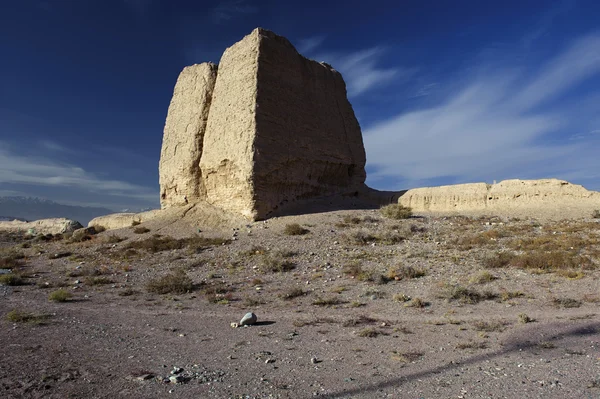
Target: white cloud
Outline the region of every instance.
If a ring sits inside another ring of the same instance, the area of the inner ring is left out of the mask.
[[[230,20],[240,15],[251,14],[258,12],[258,8],[254,6],[247,4],[247,0],[232,0],[228,1],[221,1],[217,6],[213,8],[212,15],[214,23],[219,23]]]
[[[410,69],[406,69],[397,67],[393,68],[383,68],[377,66],[378,62],[385,51],[382,47],[377,46],[371,48],[365,49],[350,53],[344,54],[335,53],[327,54],[318,54],[311,58],[329,63],[337,70],[341,72],[346,83],[348,94],[351,97],[357,96],[369,90],[385,84],[393,80],[397,82],[404,79],[408,79],[415,71]]]
[[[303,55],[312,52],[322,44],[325,38],[324,36],[316,36],[312,37],[299,40],[296,47],[298,52]]]
[[[26,156],[17,154],[14,148],[11,149],[8,143],[0,142],[0,180],[0,184],[21,184],[53,187],[58,189],[63,188],[73,188],[89,192],[112,196],[125,197],[152,203],[157,202],[158,194],[149,188],[123,181],[112,179],[102,179],[78,166],[58,162],[42,156]]]
[[[397,189],[423,185],[427,182],[442,177],[459,182],[514,178],[565,177],[588,179],[600,169],[600,140],[589,137],[570,142],[567,137],[582,131],[578,124],[585,118],[592,119],[596,115],[573,115],[574,108],[540,108],[551,100],[559,98],[587,79],[600,72],[600,36],[592,35],[576,41],[567,49],[532,74],[517,73],[511,68],[491,74],[487,72],[468,81],[461,90],[435,107],[403,113],[366,129],[364,136],[369,168],[369,183],[378,186],[387,179],[401,177],[403,187],[378,187]]]

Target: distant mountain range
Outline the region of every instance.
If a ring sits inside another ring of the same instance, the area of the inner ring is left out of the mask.
[[[53,201],[34,197],[0,197],[0,221],[10,221],[15,219],[31,221],[40,219],[53,218],[66,218],[78,221],[85,226],[92,219],[98,216],[114,213],[114,211],[106,208],[64,205]]]

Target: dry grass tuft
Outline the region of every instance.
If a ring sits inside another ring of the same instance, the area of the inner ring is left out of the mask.
[[[22,279],[20,275],[12,273],[7,273],[9,274],[4,274],[0,275],[0,284],[9,286],[13,286],[24,285],[25,281]]]
[[[287,224],[284,229],[284,234],[289,235],[304,235],[310,232],[309,231],[309,230],[302,227],[300,224],[296,223],[291,223],[293,224]]]
[[[402,266],[400,267],[390,268],[387,274],[387,278],[391,280],[395,280],[412,279],[424,277],[427,273],[425,269],[412,267],[413,266]]]
[[[437,297],[451,301],[456,301],[467,304],[474,304],[479,302],[483,300],[489,300],[497,298],[497,295],[493,293],[488,291],[481,293],[476,290],[459,285],[443,284],[439,293]]]
[[[43,314],[39,314],[23,311],[15,309],[6,314],[6,319],[9,321],[15,323],[24,323],[37,324],[37,325],[45,323],[50,317],[50,315]]]
[[[397,220],[402,219],[408,219],[413,216],[412,209],[399,204],[390,204],[380,208],[380,212],[384,217]]]
[[[414,298],[408,302],[404,304],[405,307],[424,308],[430,305],[430,304],[431,303],[427,302],[421,298],[417,297],[418,298]]]
[[[229,243],[231,241],[220,238],[210,238],[196,235],[192,237],[181,239],[175,239],[171,237],[161,237],[157,235],[141,240],[131,242],[124,248],[129,249],[142,249],[154,253],[163,251],[181,249],[185,247],[188,247],[198,252],[208,247],[222,245]]]
[[[384,333],[380,330],[373,328],[369,327],[361,330],[356,334],[360,337],[374,338],[378,336],[383,334]]]
[[[65,302],[72,298],[72,294],[69,292],[63,289],[59,289],[50,293],[48,299],[53,302]]]
[[[316,306],[322,306],[322,307],[339,305],[345,303],[344,301],[339,298],[335,297],[330,297],[328,298],[317,298],[312,304]]]
[[[342,325],[345,327],[354,327],[359,325],[372,324],[377,323],[379,320],[375,318],[368,316],[364,315],[360,315],[360,316],[345,321]]]
[[[302,288],[296,287],[290,289],[281,295],[281,298],[285,300],[290,300],[303,296],[307,294]]]
[[[530,317],[525,313],[521,313],[518,315],[518,319],[519,323],[525,324],[530,323],[536,321]]]
[[[555,306],[567,308],[577,308],[581,306],[582,302],[578,300],[570,298],[556,298],[552,301]]]
[[[504,331],[506,327],[509,323],[504,321],[476,321],[472,323],[476,331],[490,332],[499,332]]]
[[[498,278],[490,273],[490,272],[486,271],[482,271],[474,275],[469,279],[469,283],[474,284],[484,284],[488,283],[497,279]]]
[[[456,346],[457,349],[486,349],[488,345],[486,344],[488,343],[481,341],[482,342],[477,342],[469,341],[471,342],[461,343],[457,345]]]
[[[183,294],[192,291],[193,287],[192,281],[183,270],[178,270],[178,271],[150,280],[146,286],[147,291],[151,293],[162,294],[166,294],[170,293],[175,294]]]

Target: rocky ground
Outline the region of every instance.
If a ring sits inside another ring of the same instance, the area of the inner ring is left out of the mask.
[[[0,242],[0,330],[0,396],[8,398],[117,398],[308,398],[600,398],[600,219],[590,218],[557,221],[511,217],[418,216],[401,220],[385,218],[376,210],[357,210],[284,217],[242,225],[227,231],[198,231],[198,226],[160,226],[149,223],[87,236],[26,238],[5,233]],[[255,312],[259,322],[249,327],[231,328],[247,312]]]

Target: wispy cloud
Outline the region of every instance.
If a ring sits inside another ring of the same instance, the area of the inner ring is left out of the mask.
[[[600,137],[589,135],[577,141],[568,140],[569,136],[592,128],[583,122],[593,120],[594,115],[576,115],[576,108],[553,106],[551,100],[560,99],[587,79],[600,73],[600,35],[591,35],[575,41],[565,50],[540,67],[525,71],[510,67],[492,74],[486,68],[486,73],[469,79],[462,89],[434,107],[403,113],[367,128],[364,135],[370,172],[369,183],[380,188],[404,188],[423,185],[442,177],[451,182],[484,181],[507,178],[569,177],[582,180],[600,172]],[[401,175],[400,187],[381,187],[390,179]]]
[[[313,51],[321,45],[326,38],[323,36],[315,36],[313,37],[305,38],[298,41],[296,48],[299,53],[304,55],[309,53]]]
[[[557,17],[571,8],[577,2],[574,0],[563,0],[554,3],[552,6],[548,7],[544,13],[540,16],[538,21],[533,28],[522,40],[523,47],[527,49],[531,48],[536,41],[542,37],[549,31]]]
[[[230,0],[228,1],[221,1],[217,6],[213,8],[212,13],[213,21],[216,23],[220,23],[231,20],[235,17],[242,15],[248,14],[252,14],[258,12],[258,7],[251,5],[245,0]]]
[[[337,53],[329,53],[317,54],[311,58],[329,63],[337,70],[341,72],[345,80],[349,97],[354,97],[364,93],[369,90],[379,87],[393,80],[396,82],[407,79],[414,74],[415,70],[406,68],[395,67],[391,68],[386,68],[378,66],[380,60],[386,51],[383,47],[377,46],[345,54]]]
[[[19,184],[54,187],[58,189],[63,188],[75,189],[110,196],[125,197],[150,203],[157,202],[157,193],[150,188],[115,179],[102,179],[78,166],[59,162],[43,156],[26,156],[17,154],[16,149],[5,142],[0,142],[0,180],[0,184]]]

